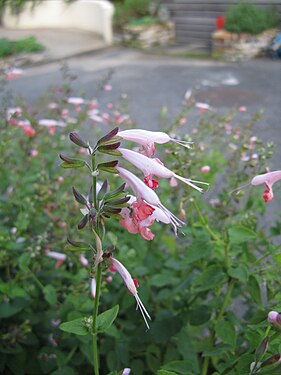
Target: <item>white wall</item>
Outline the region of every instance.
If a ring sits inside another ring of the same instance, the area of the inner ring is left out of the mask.
[[[103,36],[104,39],[107,44],[111,44],[113,41],[112,20],[114,9],[113,4],[106,0],[77,0],[73,3],[67,4],[62,0],[44,0],[33,9],[31,3],[26,6],[25,10],[18,15],[12,15],[8,8],[3,15],[3,26],[7,28],[20,29],[45,28],[76,28],[81,30],[92,31]]]

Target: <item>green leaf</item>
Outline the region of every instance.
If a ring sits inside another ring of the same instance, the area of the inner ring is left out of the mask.
[[[178,375],[174,372],[165,370],[159,370],[158,372],[157,370],[157,375]]]
[[[194,371],[193,373],[191,369],[193,368],[191,361],[185,360],[173,361],[166,364],[162,367],[163,370],[172,371],[172,372],[176,372],[176,374],[190,375],[194,375]]]
[[[210,242],[209,238],[210,237],[206,238],[202,238],[193,240],[191,245],[187,250],[185,254],[185,260],[187,264],[189,264],[197,261],[203,258],[205,258],[211,253],[213,248],[213,244]]]
[[[69,168],[77,168],[84,167],[86,163],[83,161],[76,161],[78,162],[73,163],[75,162],[70,163],[62,162],[60,165],[61,167],[66,169]]]
[[[221,285],[227,281],[227,277],[225,273],[222,271],[220,266],[218,265],[211,265],[206,269],[199,275],[194,279],[193,286],[193,287],[197,293],[198,292],[210,290],[216,287],[217,286]]]
[[[248,279],[248,268],[245,266],[241,265],[240,267],[235,268],[231,267],[228,271],[228,275],[232,277],[233,278],[237,279],[243,283],[247,283]]]
[[[105,332],[113,323],[117,316],[119,309],[119,305],[117,305],[112,308],[104,312],[97,317],[97,331],[100,332]]]
[[[223,343],[228,344],[234,349],[236,344],[236,341],[237,337],[235,329],[231,323],[227,321],[219,321],[216,327],[216,332],[218,336],[222,341]]]
[[[155,274],[157,275],[153,275],[150,280],[150,285],[153,286],[157,287],[161,287],[169,285],[174,285],[178,283],[178,279],[169,275],[161,274]]]
[[[229,234],[230,243],[233,244],[239,244],[252,240],[256,238],[256,233],[250,229],[241,225],[237,225],[239,224],[235,225],[234,225],[228,230]]]
[[[247,284],[249,292],[255,303],[256,303],[260,306],[262,306],[262,301],[260,289],[259,284],[255,276],[251,275],[249,278],[248,284]]]
[[[85,318],[80,318],[60,324],[59,328],[63,331],[70,333],[72,333],[78,335],[87,335],[89,332],[89,330],[87,329],[85,324],[84,321]]]
[[[189,313],[189,321],[191,325],[196,326],[201,325],[209,321],[211,316],[211,312],[210,308],[206,305],[199,305],[201,306],[197,306],[193,307]]]
[[[219,344],[212,349],[203,353],[203,357],[208,357],[219,356],[227,352],[232,350],[231,346],[227,344]]]
[[[44,293],[45,300],[51,305],[53,305],[57,303],[57,296],[56,289],[51,285],[47,285],[49,286],[44,287],[43,293]]]
[[[13,301],[6,303],[1,303],[0,308],[0,318],[7,318],[12,316],[16,314],[24,308],[26,304],[26,301],[21,299]]]

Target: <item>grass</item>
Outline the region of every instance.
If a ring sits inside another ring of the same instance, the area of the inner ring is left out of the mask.
[[[2,58],[17,54],[24,53],[34,53],[43,51],[45,49],[44,46],[37,42],[36,38],[33,36],[31,36],[26,38],[15,41],[12,41],[8,39],[4,38],[0,38],[0,58]]]

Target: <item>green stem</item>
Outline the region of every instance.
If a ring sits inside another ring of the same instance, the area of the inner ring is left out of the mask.
[[[40,281],[29,267],[26,267],[30,274],[34,280],[35,282],[42,291],[44,291],[45,287],[44,286]]]
[[[93,316],[93,341],[94,371],[95,375],[99,375],[99,360],[98,356],[97,337],[97,322],[98,310],[100,294],[101,284],[101,273],[102,275],[101,269],[101,265],[100,263],[97,267],[96,282],[96,290],[94,307]]]
[[[209,349],[213,348],[215,337],[215,328],[218,323],[222,318],[228,304],[233,288],[235,281],[234,279],[230,279],[226,293],[223,302],[222,306],[215,321],[214,322],[214,326],[211,332],[210,336],[209,345]],[[201,375],[207,375],[209,365],[210,357],[205,357],[203,362]]]
[[[192,204],[195,209],[201,223],[205,229],[210,235],[213,239],[214,240],[220,243],[224,243],[223,242],[213,231],[209,226],[207,220],[203,217],[195,200],[191,200]]]
[[[92,173],[93,183],[93,196],[94,206],[97,210],[97,188],[96,190],[97,182],[97,178],[95,174],[96,170],[96,154],[92,155]]]

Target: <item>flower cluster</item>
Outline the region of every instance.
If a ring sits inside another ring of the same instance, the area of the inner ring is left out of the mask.
[[[156,132],[139,129],[132,129],[118,132],[117,137],[126,140],[134,142],[141,146],[140,152],[136,152],[131,150],[119,147],[118,150],[124,159],[131,163],[143,173],[144,177],[143,181],[131,172],[121,167],[117,166],[116,168],[120,176],[134,192],[135,196],[131,196],[130,202],[130,209],[126,208],[121,211],[123,218],[120,223],[125,228],[132,234],[139,233],[145,240],[151,240],[155,237],[149,227],[153,224],[155,220],[167,224],[171,224],[176,234],[177,228],[186,224],[178,218],[163,205],[158,196],[154,191],[159,185],[158,181],[153,178],[155,177],[174,180],[177,179],[185,183],[200,192],[204,190],[195,184],[200,184],[209,185],[206,183],[192,180],[178,175],[164,166],[164,164],[158,159],[153,157],[155,150],[155,143],[159,144],[163,144],[171,141],[188,148],[190,147],[190,143],[172,138],[167,134],[163,132]]]

